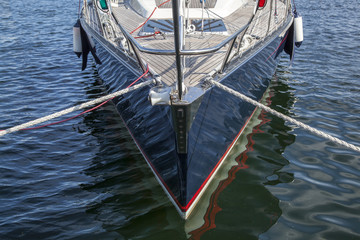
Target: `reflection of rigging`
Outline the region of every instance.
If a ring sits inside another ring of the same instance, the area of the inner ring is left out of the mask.
[[[234,231],[238,232],[239,237],[253,236],[257,236],[266,231],[275,223],[281,215],[281,210],[279,207],[279,200],[268,191],[264,185],[274,185],[279,183],[292,181],[293,177],[291,174],[279,172],[288,162],[281,154],[288,145],[292,144],[295,140],[295,136],[291,134],[292,128],[285,125],[284,121],[261,110],[250,133],[244,135],[237,144],[242,145],[246,143],[245,150],[243,145],[241,151],[237,151],[229,156],[233,160],[223,179],[218,181],[212,194],[206,200],[205,197],[202,204],[206,205],[206,211],[196,213],[186,224],[186,232],[191,239],[200,239],[211,231],[212,237],[215,231],[222,231],[223,228],[216,230],[216,221],[219,224],[226,222],[231,222],[234,227]],[[270,87],[269,97],[265,100],[270,107],[281,107],[280,111],[284,112],[291,108],[294,102],[294,98],[288,85],[281,81],[274,81]],[[259,151],[253,150],[255,145],[260,149]],[[272,176],[268,181],[264,180],[267,176]],[[220,201],[224,198],[229,198],[229,201]],[[236,175],[240,170],[244,170],[237,177]],[[226,231],[231,231],[228,227]]]

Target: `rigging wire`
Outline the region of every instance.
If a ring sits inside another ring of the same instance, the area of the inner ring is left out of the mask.
[[[294,13],[298,12],[297,11],[296,8],[295,0],[293,0],[294,9]]]
[[[78,18],[80,18],[81,6],[81,0],[79,0],[78,13]]]

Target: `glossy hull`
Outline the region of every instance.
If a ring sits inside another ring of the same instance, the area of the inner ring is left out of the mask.
[[[138,147],[158,180],[182,217],[187,218],[225,159],[232,147],[243,131],[255,111],[255,107],[215,87],[208,89],[198,100],[200,104],[188,134],[188,150],[186,154],[178,154],[176,148],[176,139],[170,106],[151,106],[148,97],[150,87],[146,87],[113,100],[117,109]],[[270,78],[273,74],[278,61],[278,56],[284,48],[288,34],[288,27],[284,27],[262,44],[251,50],[236,62],[229,66],[222,76],[221,83],[256,100],[260,101],[270,82]],[[103,64],[98,65],[99,72],[111,92],[125,88],[141,74],[137,74],[135,65],[119,52],[108,44],[100,36],[92,35],[97,42],[97,53]]]

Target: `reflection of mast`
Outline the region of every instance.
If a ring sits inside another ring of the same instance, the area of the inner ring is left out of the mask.
[[[224,217],[224,214],[216,216],[223,210],[219,204],[219,197],[223,196],[222,192],[237,178],[237,182],[243,182],[238,192],[241,197],[241,202],[237,201],[240,206],[238,208],[243,210],[237,215],[234,211],[231,217],[232,221],[238,217],[240,221],[233,221],[239,226],[238,230],[243,233],[248,232],[247,234],[254,233],[260,234],[268,229],[274,224],[281,215],[281,210],[278,205],[279,200],[272,195],[265,187],[263,182],[258,182],[258,184],[254,184],[254,179],[258,179],[259,176],[251,176],[251,172],[245,171],[237,177],[236,174],[239,170],[250,168],[247,164],[248,159],[251,158],[251,154],[258,154],[254,152],[255,138],[261,138],[260,133],[270,132],[272,137],[277,138],[276,144],[281,144],[280,152],[283,152],[286,146],[294,142],[295,136],[287,133],[285,139],[282,134],[273,134],[275,130],[289,132],[293,129],[285,126],[285,121],[276,118],[262,110],[257,119],[253,118],[257,125],[252,130],[249,134],[243,136],[243,140],[239,140],[238,144],[243,144],[247,143],[244,150],[240,154],[228,156],[236,160],[231,161],[233,165],[227,173],[227,178],[220,181],[215,190],[207,200],[204,199],[208,205],[207,210],[188,220],[186,227],[186,231],[192,239],[199,239],[207,232],[212,229],[216,228],[215,218],[219,218]],[[286,109],[291,108],[294,100],[289,91],[289,86],[277,80],[270,88],[269,97],[266,98],[267,105],[274,105],[273,100],[278,104]],[[266,211],[257,214],[260,221],[252,221],[247,217],[246,212],[251,212],[249,216],[254,219],[253,212],[259,211],[258,209],[250,210],[256,205],[256,207]],[[273,172],[280,169],[288,163],[286,159],[278,168],[273,170]],[[246,198],[253,198],[252,202],[246,200]],[[273,127],[272,121],[276,122]],[[276,152],[280,151],[277,146]],[[195,230],[191,225],[196,226]],[[278,128],[281,124],[281,130]],[[238,180],[242,178],[244,181]],[[280,94],[277,95],[278,90]]]

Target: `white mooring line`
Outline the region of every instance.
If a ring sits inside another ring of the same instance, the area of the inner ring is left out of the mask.
[[[355,151],[360,152],[360,147],[354,145],[346,142],[330,135],[314,128],[294,119],[274,110],[254,100],[238,92],[237,92],[230,88],[225,86],[222,84],[215,81],[211,79],[206,80],[213,85],[214,85],[227,92],[251,104],[284,120],[294,124],[297,126],[302,128],[314,134],[329,140],[340,145],[348,148]]]
[[[314,134],[329,140],[340,145],[355,151],[360,152],[360,147],[354,145],[346,142],[323,132],[294,119],[272,109],[242,94],[211,79],[207,80],[210,84],[214,85],[227,92],[247,102],[280,118],[306,130]],[[0,137],[10,133],[12,133],[50,120],[64,115],[78,110],[86,108],[113,98],[117,97],[135,90],[152,84],[156,84],[156,80],[152,79],[125,89],[116,92],[82,104],[72,107],[66,109],[38,119],[22,124],[9,128],[0,132]]]
[[[78,110],[86,108],[113,98],[130,92],[143,87],[147,86],[151,84],[155,84],[156,80],[152,79],[147,81],[146,81],[125,89],[116,92],[85,103],[72,107],[63,110],[44,117],[22,124],[12,127],[2,131],[0,131],[0,137],[5,135],[11,133],[42,123],[50,120],[64,115]]]

